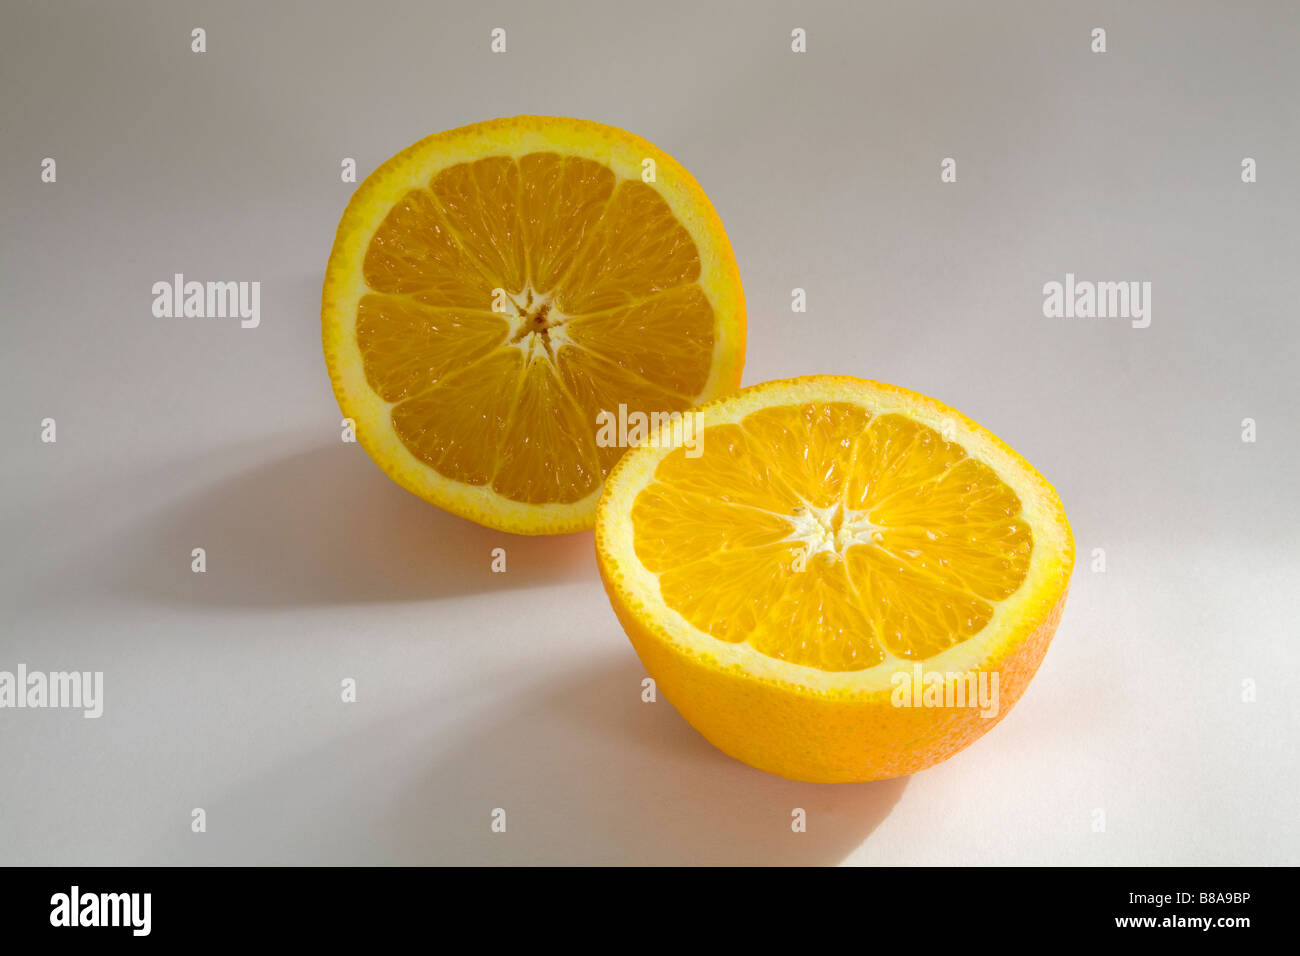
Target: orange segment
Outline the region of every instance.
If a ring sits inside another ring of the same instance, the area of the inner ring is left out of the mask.
[[[527,267],[524,241],[520,221],[520,173],[518,165],[509,157],[490,157],[473,162],[457,164],[435,175],[431,188],[452,233],[465,253],[477,262],[484,275],[497,280],[506,291],[518,293],[523,290],[527,281]]]
[[[874,632],[870,615],[850,584],[841,560],[819,553],[808,559],[806,568],[792,576],[779,594],[756,592],[764,599],[776,598],[759,626],[748,637],[749,644],[764,655],[803,666],[834,672],[860,670],[880,664],[886,658]]]
[[[885,414],[875,418],[860,437],[860,467],[855,470],[846,489],[845,505],[855,510],[869,509],[886,497],[942,474],[967,454],[960,446],[950,442],[944,442],[940,433],[898,414]]]
[[[728,642],[748,641],[771,610],[770,603],[752,600],[753,594],[782,594],[788,581],[796,549],[790,545],[770,544],[752,548],[716,551],[699,560],[670,568],[660,576],[660,588],[675,609],[694,625],[714,638]]]
[[[687,171],[644,139],[597,124],[552,117],[519,117],[449,131],[416,144],[386,163],[359,187],[341,222],[326,276],[321,317],[326,356],[341,409],[355,421],[359,442],[397,482],[438,505],[495,527],[527,534],[590,527],[601,483],[625,449],[601,432],[604,414],[657,416],[678,412],[737,387],[743,358],[743,298],[729,243],[709,202]],[[642,182],[643,159],[655,160],[656,183]]]
[[[778,559],[790,566],[794,560],[784,552],[797,552],[797,544],[790,542],[790,526],[782,515],[739,505],[728,505],[718,500],[655,483],[641,493],[634,504],[633,519],[638,529],[636,544],[638,558],[647,569],[659,573],[704,559],[724,550],[748,558],[749,551],[785,542]],[[757,604],[763,595],[761,591],[750,595]],[[698,576],[707,584],[707,572],[701,571]],[[683,529],[690,529],[690,534],[683,534]]]
[[[866,410],[843,403],[764,408],[746,417],[741,424],[774,467],[795,497],[786,501],[792,508],[800,503],[820,508],[829,507],[845,497],[845,484],[855,460],[855,447],[871,416]]]
[[[732,503],[763,511],[783,513],[793,499],[793,494],[785,484],[783,470],[769,461],[758,442],[744,429],[735,423],[719,423],[711,427],[704,450],[709,459],[709,467],[703,468],[682,449],[674,449],[658,463],[653,477],[680,494],[691,493],[721,503]]]
[[[991,726],[975,711],[905,711],[895,695],[900,680],[964,681],[967,675],[993,677],[1003,713],[1023,691],[1057,625],[1073,561],[1073,541],[1059,498],[1042,477],[987,430],[932,399],[890,386],[832,375],[756,385],[697,409],[697,455],[671,441],[639,447],[622,458],[607,481],[596,520],[600,568],[615,609],[652,677],[688,720],[725,751],[764,769],[799,779],[826,781],[877,779],[926,767],[960,749]]]
[[[548,361],[528,362],[517,394],[513,396],[513,415],[498,454],[498,465],[492,484],[497,492],[515,501],[530,502],[571,502],[579,500],[594,491],[603,477],[596,459],[596,447],[588,421],[565,393],[554,368]]]
[[[442,217],[437,203],[427,190],[411,189],[393,206],[367,243],[364,264],[364,281],[369,291],[385,293],[427,293],[432,304],[490,310],[492,287],[475,262],[455,240]]]
[[[954,586],[898,557],[882,545],[851,547],[845,556],[845,564],[862,603],[872,618],[879,649],[902,659],[925,660],[979,632],[991,619],[993,607],[965,589]]]
[[[445,375],[473,363],[506,342],[509,331],[508,323],[499,315],[462,309],[429,307],[414,298],[374,295],[362,297],[358,310],[356,334],[369,386],[386,401],[395,402],[427,390]]]
[[[531,153],[518,158],[522,186],[520,226],[528,259],[528,271],[532,282],[540,293],[550,293],[561,276],[568,271],[583,237],[592,231],[614,190],[615,176],[609,168],[599,162],[556,153]]]
[[[556,363],[566,392],[580,411],[584,422],[595,422],[602,413],[618,416],[620,404],[626,409],[626,417],[684,410],[692,403],[690,399],[652,383],[635,372],[618,364],[617,359],[606,359],[599,354],[582,348],[560,348],[556,354]],[[602,476],[608,473],[625,449],[615,444],[597,444],[597,452]]]
[[[500,452],[510,423],[516,395],[515,389],[503,390],[498,383],[518,381],[524,365],[521,355],[515,350],[500,349],[442,381],[432,389],[393,406],[391,420],[393,431],[409,452],[447,478],[474,485],[485,485],[496,474]]]
[[[700,273],[700,258],[694,241],[656,190],[643,182],[620,181],[602,214],[583,241],[567,274],[560,280],[555,292],[556,307],[567,315],[576,315],[632,304],[635,300],[697,280]]]
[[[714,317],[708,300],[699,287],[692,284],[667,291],[629,307],[574,318],[564,326],[568,340],[584,351],[593,353],[611,362],[621,362],[625,368],[647,381],[681,396],[695,396],[707,384],[714,341]],[[660,348],[651,351],[638,346],[647,341],[659,342]]]

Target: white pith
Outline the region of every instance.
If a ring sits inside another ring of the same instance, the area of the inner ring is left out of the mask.
[[[787,541],[803,543],[806,558],[821,553],[831,553],[841,560],[848,548],[857,545],[870,545],[878,543],[878,536],[886,529],[871,522],[868,512],[847,509],[841,504],[822,508],[804,502],[796,514],[781,516],[793,527]]]

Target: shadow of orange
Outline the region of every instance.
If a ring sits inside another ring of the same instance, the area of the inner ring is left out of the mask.
[[[115,542],[111,587],[122,594],[156,603],[260,607],[434,599],[488,590],[529,587],[596,575],[590,532],[554,537],[522,537],[492,530],[444,512],[398,487],[355,446],[341,445],[293,454],[217,483],[148,518],[127,539]],[[206,550],[207,573],[192,573],[188,557],[195,546]],[[493,574],[491,567],[493,548],[506,548],[507,574]]]

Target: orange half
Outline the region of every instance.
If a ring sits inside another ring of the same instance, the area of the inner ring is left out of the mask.
[[[501,530],[533,535],[590,528],[603,481],[624,450],[601,425],[683,411],[740,385],[746,326],[743,295],[730,243],[710,202],[690,174],[662,150],[630,133],[596,123],[557,117],[522,116],[465,126],[426,138],[388,160],[358,187],[341,220],[325,276],[322,306],[323,349],[336,397],[366,451],[400,485],[447,510]]]
[[[656,436],[623,458],[606,483],[595,526],[599,566],[615,610],[650,675],[687,720],[724,751],[756,767],[795,779],[828,782],[872,780],[915,772],[950,756],[995,725],[1020,697],[1046,651],[1062,611],[1075,556],[1070,526],[1055,490],[1033,467],[986,429],[933,399],[894,386],[837,376],[814,376],[748,387],[697,409],[693,428]]]

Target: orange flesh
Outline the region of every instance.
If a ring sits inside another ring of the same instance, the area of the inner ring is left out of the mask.
[[[472,485],[488,485],[504,497],[526,503],[577,502],[596,489],[624,449],[597,445],[598,413],[619,411],[650,413],[685,410],[704,389],[710,375],[714,340],[714,311],[697,283],[701,266],[694,242],[653,187],[636,180],[620,180],[600,162],[541,151],[516,158],[495,155],[438,172],[427,188],[413,189],[392,209],[370,241],[362,269],[368,289],[358,308],[356,333],[369,387],[390,403],[394,432],[413,455],[447,477]]]
[[[827,671],[857,671],[884,662],[887,653],[905,660],[924,660],[980,632],[993,616],[996,603],[1015,593],[1027,575],[1033,543],[1018,497],[994,472],[935,431],[900,414],[873,415],[848,402],[762,408],[735,424],[714,425],[701,432],[700,455],[691,458],[682,447],[668,454],[633,504],[636,556],[658,579],[663,600],[699,629],[722,641],[747,643],[768,656]]]

